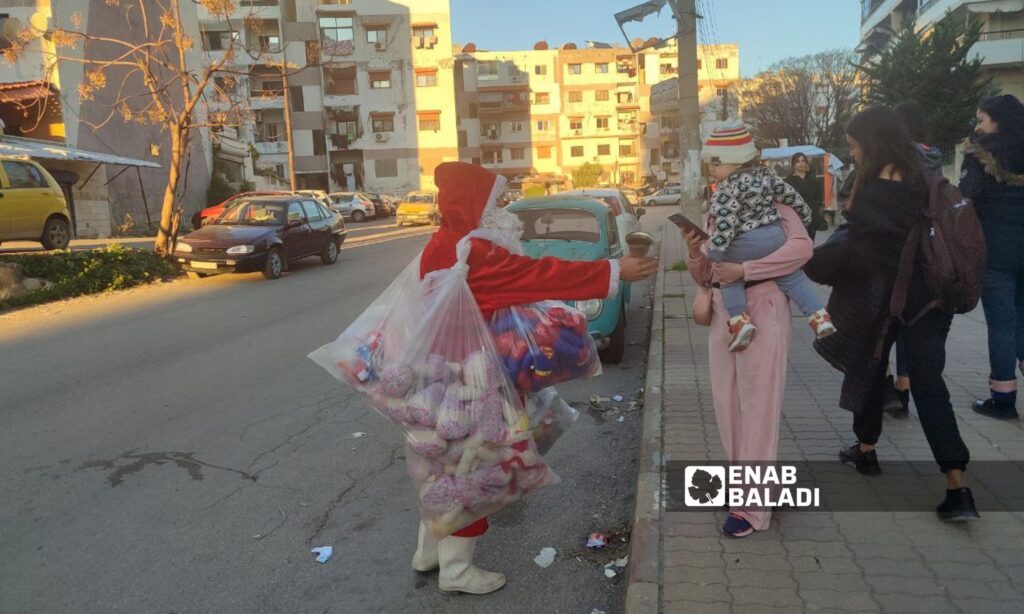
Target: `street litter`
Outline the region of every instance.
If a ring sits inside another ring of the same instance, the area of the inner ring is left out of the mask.
[[[333,554],[333,546],[324,546],[320,547],[312,548],[311,553],[317,555],[316,562],[321,563],[325,563],[329,561]]]
[[[623,401],[624,399],[625,398],[621,395],[615,395],[611,398],[614,402],[618,403]]]
[[[625,416],[621,416],[616,420],[619,422],[623,422],[625,418],[623,417]]]
[[[621,573],[628,564],[628,556],[626,556],[609,563],[604,566],[604,573],[607,578],[612,578]]]
[[[541,550],[539,555],[533,559],[535,563],[542,568],[548,568],[554,561],[555,556],[557,552],[554,548],[546,547]]]
[[[590,404],[593,408],[597,409],[601,408],[602,404],[609,402],[611,399],[607,397],[602,397],[596,394],[590,396]]]
[[[586,546],[589,548],[603,548],[607,546],[607,536],[602,533],[591,533],[588,538]]]
[[[367,434],[364,432],[356,432],[352,434],[352,438],[360,438],[365,436]]]

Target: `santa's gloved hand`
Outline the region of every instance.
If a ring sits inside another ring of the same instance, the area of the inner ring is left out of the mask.
[[[646,257],[639,257],[627,256],[620,259],[620,279],[629,282],[638,281],[651,276],[657,271],[658,263],[657,259]]]

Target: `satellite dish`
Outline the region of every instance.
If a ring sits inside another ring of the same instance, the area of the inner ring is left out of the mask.
[[[545,50],[549,49],[548,43],[545,41],[539,41],[533,46],[534,50]]]
[[[464,46],[462,51],[465,53],[473,53],[477,51],[477,47],[475,43],[469,42],[471,43],[468,43]]]
[[[569,42],[565,43],[562,47],[563,50],[575,50],[577,49],[577,45],[575,43]]]
[[[22,23],[18,18],[12,17],[5,21],[2,28],[2,32],[5,37],[9,39],[13,39],[17,37],[22,28]]]

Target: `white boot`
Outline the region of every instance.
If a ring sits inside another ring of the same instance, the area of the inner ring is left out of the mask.
[[[429,530],[422,521],[419,526],[419,532],[417,549],[412,560],[412,566],[414,570],[421,572],[429,572],[439,567],[438,554],[438,542],[434,539]]]
[[[493,592],[503,587],[506,583],[506,578],[503,574],[485,571],[473,566],[472,561],[477,537],[456,537],[452,536],[441,540],[438,544],[438,552],[440,565],[439,586],[442,591],[455,591],[473,594],[485,594]]]

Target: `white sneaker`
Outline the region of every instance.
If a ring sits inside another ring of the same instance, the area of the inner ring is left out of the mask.
[[[748,315],[744,313],[729,319],[728,325],[731,336],[731,340],[728,348],[730,352],[737,352],[745,350],[753,340],[756,333],[756,328],[752,323]]]

